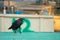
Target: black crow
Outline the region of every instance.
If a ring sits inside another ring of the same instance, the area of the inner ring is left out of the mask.
[[[16,31],[19,27],[20,29],[22,24],[23,24],[23,19],[25,18],[21,18],[12,23],[11,27],[10,27],[7,29],[11,29],[15,31],[14,33],[16,33]],[[20,32],[21,34],[21,31]]]

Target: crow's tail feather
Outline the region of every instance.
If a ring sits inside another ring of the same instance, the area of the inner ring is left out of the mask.
[[[11,27],[9,28],[7,29],[9,29],[13,28]]]

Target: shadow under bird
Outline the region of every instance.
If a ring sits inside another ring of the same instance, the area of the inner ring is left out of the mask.
[[[17,29],[20,28],[21,31],[21,27],[21,26],[23,23],[23,19],[25,18],[21,18],[12,23],[11,27],[7,28],[10,30],[11,29],[15,31],[14,33],[16,33]],[[20,34],[21,32],[20,30]]]

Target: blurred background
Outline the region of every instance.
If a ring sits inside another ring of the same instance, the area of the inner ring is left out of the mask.
[[[41,14],[42,11],[44,13],[44,15],[47,15],[45,12],[47,12],[48,9],[48,15],[50,15],[54,17],[54,31],[57,32],[59,31],[60,32],[60,25],[59,25],[60,24],[60,0],[0,0],[0,14],[4,14],[3,10],[6,10],[6,14],[12,14],[13,13],[13,14],[16,14],[18,10],[18,13],[22,13],[22,14],[28,14],[28,15],[31,15],[32,14],[35,15],[35,14],[38,14],[38,15],[43,15]],[[24,11],[24,9],[23,9],[25,6],[26,8],[33,8],[34,9],[34,11],[30,10],[30,11]],[[38,10],[35,10],[35,8],[38,8],[39,9],[39,8],[41,9],[39,12],[39,13],[38,12],[36,13],[36,12],[33,12]],[[47,10],[45,10],[46,8]],[[4,7],[6,7],[4,8]],[[41,6],[41,7],[40,6]],[[13,7],[13,8],[12,8]],[[41,8],[42,8],[42,9]],[[9,20],[10,20],[10,19]]]

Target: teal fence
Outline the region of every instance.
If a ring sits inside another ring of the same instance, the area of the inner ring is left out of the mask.
[[[34,32],[36,33],[32,32],[25,32],[20,34],[20,33],[15,34],[10,32],[0,32],[0,40],[60,40],[60,32]]]

